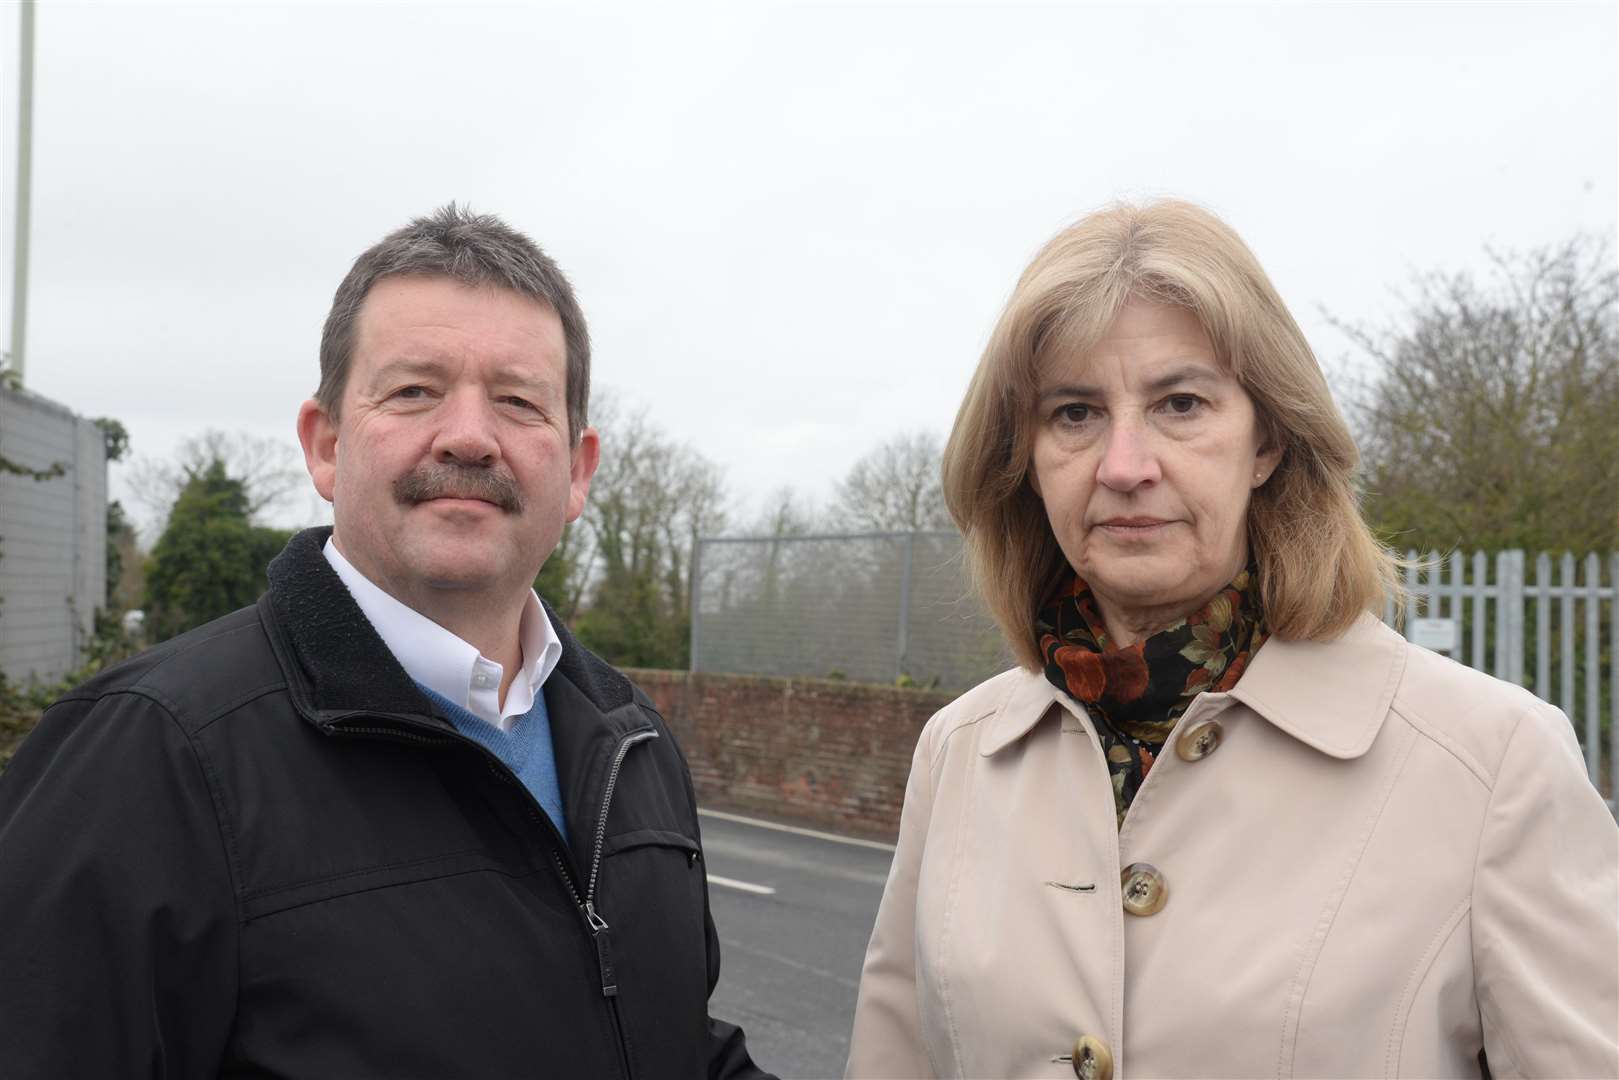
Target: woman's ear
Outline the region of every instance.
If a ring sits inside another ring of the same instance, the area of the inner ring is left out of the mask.
[[[1263,486],[1275,472],[1285,453],[1279,442],[1273,440],[1262,445],[1255,458],[1253,481],[1250,487],[1257,488]]]
[[[1256,429],[1259,445],[1254,462],[1251,488],[1257,488],[1263,485],[1277,469],[1285,453],[1285,442],[1278,436],[1273,426],[1263,414],[1258,414],[1255,419]]]

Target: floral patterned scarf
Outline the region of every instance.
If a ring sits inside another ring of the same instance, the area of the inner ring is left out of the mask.
[[[1048,680],[1082,706],[1093,716],[1111,774],[1119,824],[1179,718],[1201,691],[1224,692],[1235,685],[1255,653],[1269,636],[1261,610],[1256,568],[1251,564],[1202,608],[1181,621],[1128,647],[1118,648],[1111,643],[1093,593],[1084,581],[1070,571],[1037,617],[1036,630]]]

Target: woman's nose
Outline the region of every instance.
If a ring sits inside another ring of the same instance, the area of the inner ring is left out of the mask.
[[[1122,492],[1129,492],[1142,485],[1157,482],[1162,473],[1151,443],[1151,435],[1143,425],[1128,421],[1113,424],[1107,434],[1107,439],[1097,473],[1098,481],[1111,489]]]

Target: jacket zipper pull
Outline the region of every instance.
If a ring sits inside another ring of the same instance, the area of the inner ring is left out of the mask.
[[[591,930],[593,942],[597,953],[603,996],[610,998],[618,995],[618,987],[612,959],[609,932],[609,924],[596,913],[592,902],[587,901],[583,907]]]

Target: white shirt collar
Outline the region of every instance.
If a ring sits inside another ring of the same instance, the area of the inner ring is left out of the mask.
[[[503,666],[482,656],[475,647],[381,589],[351,565],[329,537],[322,552],[380,637],[411,678],[504,731],[509,729],[514,718],[526,714],[562,655],[562,644],[536,595],[531,588],[518,628],[523,659],[502,704],[498,698]]]

